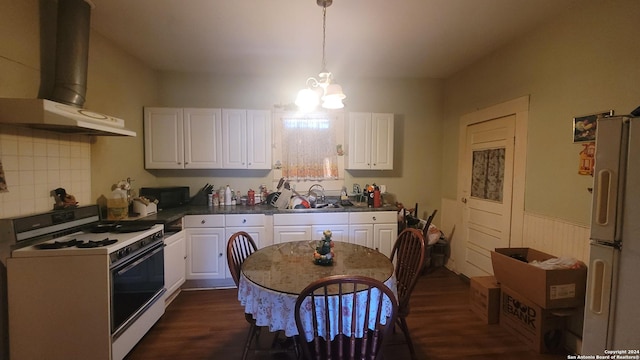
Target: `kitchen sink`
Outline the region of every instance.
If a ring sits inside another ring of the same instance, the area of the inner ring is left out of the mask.
[[[315,205],[308,208],[302,207],[297,207],[289,210],[299,210],[303,211],[316,210],[323,211],[321,210],[332,209],[340,208],[343,207],[338,204],[329,203],[325,203],[323,204],[315,204]]]

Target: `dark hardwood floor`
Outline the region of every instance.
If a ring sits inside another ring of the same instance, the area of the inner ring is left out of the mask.
[[[445,268],[437,268],[421,277],[412,295],[411,312],[407,320],[419,359],[484,359],[563,360],[567,358],[566,354],[539,354],[529,349],[500,326],[484,324],[468,307],[469,285],[467,281]],[[166,310],[165,314],[129,354],[125,360],[170,359],[174,360],[209,359],[240,359],[248,328],[241,305],[237,299],[237,289],[182,291]],[[401,332],[398,328],[384,348],[385,359],[398,360],[410,359],[409,352]],[[248,359],[294,359],[293,354],[251,353]],[[272,334],[263,331],[261,340],[268,343]]]

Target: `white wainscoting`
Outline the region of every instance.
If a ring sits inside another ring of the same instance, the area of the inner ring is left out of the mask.
[[[525,212],[523,242],[523,246],[532,248],[560,257],[572,257],[587,263],[589,258],[589,226],[572,223],[559,219],[552,218],[537,214],[529,213]]]
[[[582,224],[578,224],[559,219],[533,213],[524,212],[522,245],[513,243],[511,247],[530,247],[556,256],[573,257],[587,263],[589,256],[589,226]],[[461,230],[456,233],[456,228],[462,229],[461,214],[462,208],[455,199],[442,199],[441,208],[438,213],[436,225],[442,230],[450,241],[451,247],[451,257],[445,266],[456,273],[463,272],[456,264],[456,259],[464,259],[464,245]]]

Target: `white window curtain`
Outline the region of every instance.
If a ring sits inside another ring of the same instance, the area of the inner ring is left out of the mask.
[[[326,117],[311,118],[305,117],[283,119],[282,142],[283,155],[282,170],[283,177],[292,180],[321,180],[338,178],[338,170],[336,140],[336,130],[332,120]]]

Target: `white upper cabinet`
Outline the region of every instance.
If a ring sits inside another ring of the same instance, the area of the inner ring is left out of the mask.
[[[271,169],[271,152],[272,148],[271,139],[271,111],[265,110],[222,109],[222,119],[223,168],[232,169]]]
[[[221,113],[220,109],[206,109],[184,108],[184,115],[185,157],[185,169],[202,169],[217,168],[221,166],[223,150],[222,145],[222,128]]]
[[[348,134],[349,140],[347,154],[347,169],[357,170],[360,169],[393,170],[393,157],[394,115],[390,113],[373,113],[351,112],[348,116]]]
[[[271,112],[266,110],[217,109],[201,108],[157,108],[149,107],[144,109],[145,169],[270,169],[272,148],[271,137]]]
[[[145,165],[146,169],[199,169],[220,168],[222,164],[222,126],[220,109],[170,108],[144,108]]]
[[[183,110],[174,108],[144,108],[144,135],[145,157],[145,168],[150,169],[180,169],[184,168],[184,159]]]

